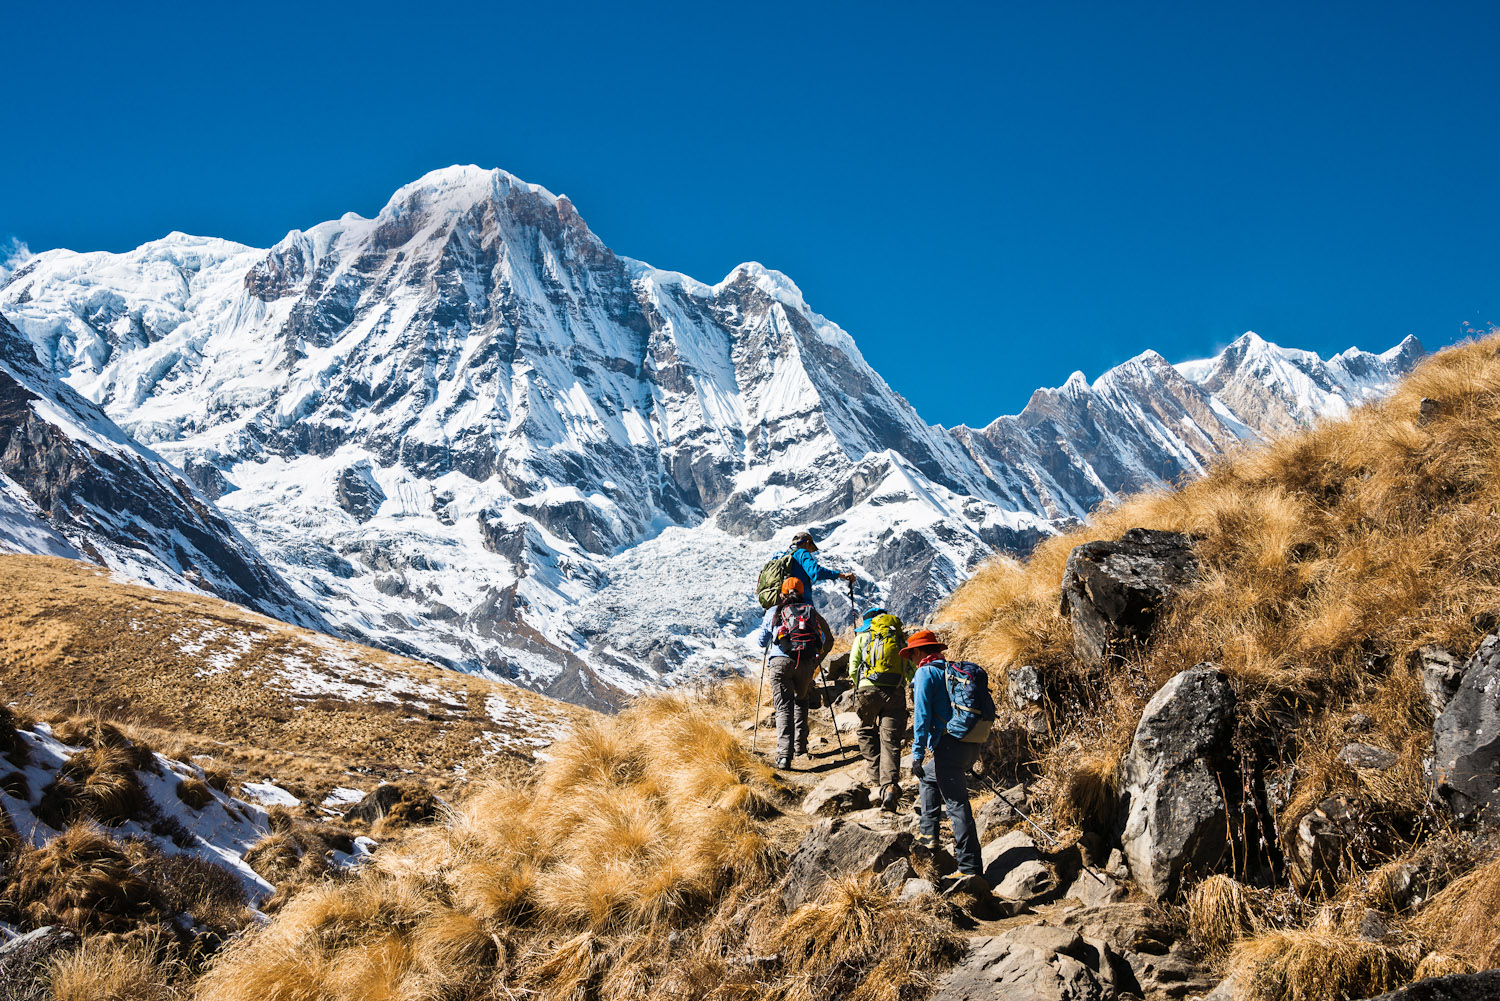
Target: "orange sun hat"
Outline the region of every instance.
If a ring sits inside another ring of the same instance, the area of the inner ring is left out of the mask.
[[[936,647],[939,651],[946,650],[947,645],[938,639],[934,632],[925,629],[918,631],[910,636],[906,646],[898,654],[904,658],[913,659],[917,649]]]

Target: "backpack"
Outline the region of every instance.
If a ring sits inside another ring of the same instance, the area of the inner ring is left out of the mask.
[[[898,617],[887,613],[878,615],[871,619],[866,635],[861,680],[868,679],[872,684],[886,686],[904,684],[906,677],[906,665],[900,653],[907,639],[902,622]]]
[[[769,609],[779,601],[782,587],[786,578],[793,575],[791,568],[794,562],[794,558],[791,552],[785,552],[774,557],[766,563],[760,572],[757,583],[757,597],[762,609]]]
[[[947,726],[947,731],[962,742],[981,743],[987,740],[996,717],[996,709],[989,687],[987,674],[983,668],[971,662],[953,661],[945,663],[944,674],[947,693],[954,713]]]
[[[777,619],[776,644],[786,655],[796,660],[801,660],[807,655],[817,656],[822,651],[823,637],[814,606],[806,602],[793,602],[781,607]]]

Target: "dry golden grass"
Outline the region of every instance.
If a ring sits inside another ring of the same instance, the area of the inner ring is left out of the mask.
[[[1279,811],[1283,838],[1310,806],[1336,791],[1358,796],[1407,837],[1423,806],[1422,758],[1431,723],[1411,655],[1433,643],[1467,655],[1491,624],[1484,614],[1500,607],[1500,334],[1429,357],[1384,400],[1304,431],[1228,453],[1198,481],[1130,498],[1097,512],[1084,528],[1043,542],[1026,562],[996,558],[953,595],[936,616],[957,655],[984,663],[997,680],[1010,665],[1035,664],[1062,702],[1065,726],[1041,761],[1052,808],[1065,817],[1085,816],[1103,806],[1108,760],[1125,747],[1145,702],[1171,675],[1197,662],[1212,661],[1231,673],[1242,700],[1240,747],[1265,759],[1291,753],[1300,760],[1294,808]],[[1074,660],[1069,622],[1059,614],[1059,587],[1068,554],[1083,542],[1116,538],[1134,526],[1193,533],[1202,574],[1165,609],[1150,645],[1131,654],[1123,670],[1102,671]],[[1339,749],[1354,738],[1396,751],[1399,764],[1385,772],[1357,773],[1335,762]],[[1344,724],[1357,712],[1372,721],[1368,730],[1351,737]],[[1419,422],[1422,398],[1442,401],[1438,415]],[[1079,760],[1080,748],[1088,748],[1095,760]]]
[[[1500,966],[1500,858],[1456,880],[1428,901],[1417,913],[1411,928],[1439,952],[1458,957],[1480,970]]]
[[[228,789],[232,773],[258,781],[269,775],[317,800],[335,786],[351,784],[345,771],[358,771],[366,784],[412,777],[443,795],[462,783],[461,774],[521,775],[530,769],[529,755],[507,750],[487,754],[492,744],[528,734],[491,719],[485,704],[491,695],[563,727],[594,714],[529,692],[298,629],[216,599],[119,583],[97,565],[45,557],[0,555],[0,687],[9,693],[31,692],[26,709],[59,727],[59,740],[87,746],[154,747],[178,759],[204,754],[215,760],[207,779],[215,788]],[[368,695],[353,697],[298,694],[288,677],[365,685]],[[410,694],[425,685],[437,695],[408,694],[389,702],[374,697],[382,688]],[[0,754],[6,750],[5,726],[0,725]]]
[[[592,720],[556,746],[534,785],[495,781],[478,787],[438,826],[419,828],[377,854],[356,879],[311,884],[290,898],[269,924],[231,945],[198,985],[202,1001],[248,1001],[252,998],[489,998],[498,983],[543,999],[586,999],[808,997],[820,982],[862,999],[906,999],[955,948],[932,914],[895,906],[887,890],[870,881],[841,884],[815,905],[787,918],[770,888],[783,860],[759,815],[783,798],[774,776],[721,721],[750,709],[743,684],[695,697],[678,693],[638,701],[617,718]],[[765,969],[731,966],[724,957],[753,951],[752,927],[775,930],[793,947]],[[255,850],[292,864],[294,851],[279,833]]]
[[[183,996],[174,984],[181,980],[181,966],[164,954],[166,950],[155,936],[126,941],[102,939],[87,941],[77,950],[66,953],[50,962],[45,978],[54,1001],[172,1001]]]
[[[1189,933],[1195,941],[1210,953],[1220,953],[1239,941],[1261,930],[1262,923],[1252,903],[1252,891],[1227,875],[1217,874],[1208,877],[1195,887],[1189,896],[1187,905]]]
[[[83,934],[130,931],[140,926],[161,924],[172,914],[156,887],[138,871],[125,846],[110,839],[102,829],[82,821],[40,848],[24,850],[16,860],[14,874],[0,895],[0,911],[29,928],[53,923]]]
[[[1228,971],[1237,978],[1246,1001],[1342,1001],[1379,995],[1411,980],[1418,964],[1410,949],[1366,941],[1337,932],[1275,931],[1242,941],[1232,952]]]

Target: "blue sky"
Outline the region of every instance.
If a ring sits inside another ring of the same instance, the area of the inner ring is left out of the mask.
[[[418,4],[14,5],[7,11],[7,98],[0,106],[0,233],[41,248],[123,250],[176,229],[268,246],[287,232],[350,211],[373,215],[396,187],[435,167],[468,162],[503,167],[572,198],[591,227],[620,253],[713,281],[750,258],[789,273],[814,307],[851,331],[874,366],[932,422],[979,424],[1022,408],[1032,388],[1099,371],[1151,347],[1175,361],[1209,354],[1248,328],[1280,343],[1330,352],[1354,344],[1379,351],[1412,332],[1434,347],[1500,318],[1500,103],[1492,56],[1500,30],[1500,4],[584,4],[431,3]]]

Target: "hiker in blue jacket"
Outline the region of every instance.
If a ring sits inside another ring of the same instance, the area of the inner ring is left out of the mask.
[[[946,647],[931,630],[921,630],[912,635],[900,654],[918,665],[913,681],[914,719],[913,773],[919,783],[921,814],[919,825],[923,841],[932,849],[938,848],[941,809],[945,809],[951,823],[959,871],[963,874],[982,875],[981,848],[967,788],[967,773],[976,761],[981,744],[963,742],[947,730],[954,714],[947,687],[946,665],[942,655]]]
[[[813,587],[815,583],[839,579],[852,582],[857,579],[855,574],[851,572],[841,573],[822,566],[813,555],[819,550],[809,531],[800,531],[792,540],[789,552],[793,559],[789,570],[792,575],[802,582],[804,599],[813,602]]]

